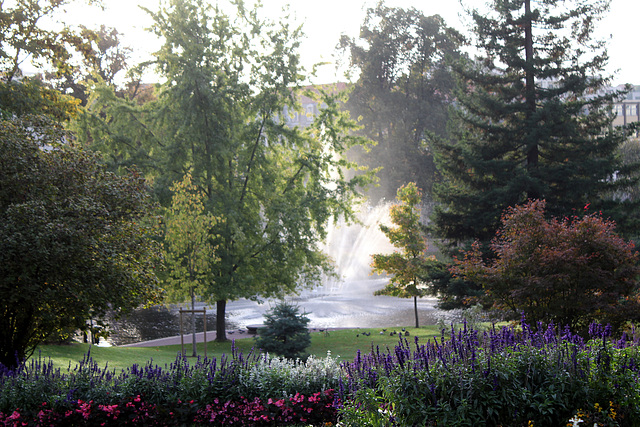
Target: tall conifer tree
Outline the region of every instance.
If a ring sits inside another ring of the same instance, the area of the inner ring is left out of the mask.
[[[629,203],[610,197],[614,190],[630,186],[629,172],[634,165],[622,166],[615,153],[625,138],[622,129],[612,129],[611,103],[621,94],[605,90],[610,81],[601,74],[608,58],[603,43],[592,38],[595,24],[608,9],[608,0],[570,1],[548,0],[493,0],[490,13],[484,14],[476,10],[470,12],[480,55],[473,61],[459,62],[453,67],[459,80],[449,139],[434,141],[438,168],[444,178],[434,191],[441,203],[434,215],[434,228],[439,236],[453,243],[462,243],[471,239],[490,240],[499,226],[500,217],[505,208],[533,199],[546,199],[548,215],[555,216],[571,215],[589,203],[618,220],[625,218],[622,212],[631,207]]]

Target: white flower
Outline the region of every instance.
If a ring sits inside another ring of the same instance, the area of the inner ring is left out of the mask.
[[[580,419],[577,415],[572,418],[568,421],[572,423],[572,427],[579,427],[579,423],[585,422],[581,419]],[[597,427],[597,424],[596,425]]]

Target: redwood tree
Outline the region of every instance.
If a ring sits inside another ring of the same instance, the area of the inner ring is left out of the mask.
[[[622,194],[635,185],[634,170],[638,164],[623,164],[617,152],[625,137],[622,129],[612,127],[611,104],[621,93],[606,91],[609,81],[603,71],[608,59],[604,44],[593,37],[594,25],[605,14],[609,2],[596,0],[575,1],[543,0],[491,0],[489,12],[473,10],[471,15],[478,56],[474,61],[460,61],[453,67],[459,83],[455,93],[456,101],[451,117],[450,138],[434,141],[436,164],[444,179],[433,187],[437,205],[433,220],[433,232],[455,248],[477,239],[487,245],[500,224],[500,215],[507,207],[524,203],[529,199],[546,199],[549,214],[559,216],[569,215],[589,202],[617,221],[619,231],[629,235],[635,232],[638,206],[626,197],[611,198],[612,193]]]

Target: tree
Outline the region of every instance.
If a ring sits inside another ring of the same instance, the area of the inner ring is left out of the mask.
[[[371,179],[369,173],[346,180],[344,170],[355,166],[342,158],[343,152],[355,145],[364,143],[362,138],[347,135],[355,126],[346,113],[338,111],[338,95],[319,90],[324,106],[315,118],[312,126],[305,129],[290,129],[285,126],[284,108],[297,108],[297,88],[304,79],[299,63],[300,28],[291,28],[285,19],[277,24],[259,19],[259,9],[247,9],[242,2],[235,2],[239,14],[233,19],[202,0],[171,0],[157,12],[150,12],[154,20],[153,30],[164,42],[153,63],[165,82],[158,87],[158,99],[139,108],[132,104],[118,103],[119,116],[111,115],[102,128],[87,128],[81,137],[87,144],[102,144],[108,154],[110,143],[126,158],[149,159],[147,173],[154,177],[155,191],[162,204],[168,205],[171,185],[190,171],[194,185],[204,194],[206,210],[219,219],[209,233],[218,260],[211,266],[211,281],[202,292],[202,299],[216,302],[216,340],[226,340],[225,309],[227,300],[280,296],[294,291],[300,286],[318,283],[322,272],[330,268],[329,258],[317,248],[326,234],[325,227],[330,217],[344,215],[351,217],[357,189]],[[100,97],[113,97],[105,91]]]
[[[488,298],[494,303],[495,307],[504,310],[511,318],[519,318],[522,312],[530,322],[554,323],[559,326],[568,325],[574,330],[586,331],[592,322],[609,323],[618,330],[625,322],[637,320],[640,307],[638,254],[632,242],[626,242],[615,233],[615,222],[602,218],[600,213],[586,213],[582,216],[545,219],[545,201],[536,200],[506,210],[502,218],[502,225],[491,245],[496,257],[493,261],[485,262],[477,244],[456,263],[455,272],[483,285]]]
[[[0,81],[0,104],[3,111],[20,117],[26,115],[44,115],[57,122],[67,122],[77,115],[79,105],[78,101],[51,88],[38,79],[24,78],[19,81]]]
[[[27,59],[40,68],[46,64],[52,66],[56,71],[63,72],[68,68],[74,52],[84,55],[90,53],[90,42],[95,39],[95,33],[85,28],[78,30],[72,29],[65,25],[60,31],[49,30],[40,25],[42,20],[53,18],[55,13],[73,0],[16,0],[12,6],[0,5],[0,69],[2,69],[4,79],[9,82],[22,74],[20,67]],[[85,0],[90,4],[99,3],[99,0]]]
[[[389,255],[381,254],[373,254],[372,268],[374,272],[393,275],[386,287],[375,292],[376,295],[389,295],[404,298],[414,298],[415,328],[419,328],[419,322],[417,304],[417,298],[427,294],[429,282],[425,276],[430,264],[436,263],[435,255],[427,256],[427,241],[424,228],[420,222],[420,215],[421,193],[415,183],[410,183],[398,189],[396,198],[402,203],[391,206],[390,217],[395,227],[380,225],[381,230],[400,251]]]
[[[601,73],[608,58],[601,42],[592,40],[594,25],[608,6],[608,1],[508,0],[493,0],[491,13],[471,12],[480,56],[474,61],[460,61],[453,67],[459,81],[450,129],[451,138],[434,140],[437,167],[444,178],[434,188],[439,203],[433,217],[434,234],[455,246],[478,239],[485,247],[498,227],[501,213],[507,207],[523,203],[528,199],[546,199],[548,214],[559,217],[567,215],[591,202],[595,208],[615,217],[624,232],[626,219],[633,211],[634,203],[608,198],[607,194],[630,187],[634,181],[629,174],[638,165],[623,165],[615,152],[624,139],[623,129],[612,129],[611,103],[620,93],[603,91],[608,81]]]
[[[386,7],[381,0],[374,8],[369,8],[361,28],[359,38],[341,37],[340,49],[348,55],[351,73],[360,73],[345,106],[363,127],[360,133],[377,143],[372,148],[352,150],[349,154],[354,160],[373,169],[383,167],[377,174],[382,185],[370,189],[367,194],[374,202],[383,198],[394,199],[397,188],[410,182],[415,182],[429,194],[436,176],[436,172],[431,151],[425,144],[425,133],[446,134],[447,111],[454,82],[447,60],[460,56],[459,49],[462,42],[462,35],[448,27],[440,16],[425,16],[414,8],[407,9]]]
[[[420,279],[424,282],[429,284],[431,294],[438,297],[437,308],[444,310],[469,309],[485,302],[485,293],[481,285],[456,275],[451,272],[451,263],[439,260],[434,260],[428,264],[426,269],[421,274]]]
[[[132,49],[121,45],[120,40],[120,33],[114,28],[109,28],[102,25],[98,31],[94,32],[81,25],[82,31],[93,35],[86,43],[82,64],[70,64],[63,69],[44,73],[44,78],[55,88],[63,93],[68,94],[81,101],[82,106],[87,104],[89,95],[87,86],[89,82],[97,80],[106,85],[117,88],[119,97],[135,95],[128,87],[140,84],[139,78],[134,71],[130,73],[131,79],[123,85],[124,81],[118,81],[128,69]]]
[[[265,327],[259,330],[259,335],[256,339],[256,344],[262,351],[276,354],[291,359],[305,359],[305,349],[311,344],[310,334],[308,328],[309,318],[299,312],[299,307],[285,302],[280,302],[271,309],[269,313],[265,314]]]
[[[212,267],[217,261],[214,247],[211,243],[212,237],[212,230],[216,221],[211,212],[207,212],[203,203],[206,199],[205,195],[194,186],[190,174],[186,174],[181,182],[175,183],[172,187],[173,196],[171,206],[165,216],[165,229],[164,242],[165,264],[168,269],[168,296],[171,301],[182,301],[185,295],[190,297],[192,310],[194,310],[196,295],[200,295],[206,292],[207,285],[211,282]],[[196,338],[195,315],[192,315],[193,345],[193,356],[196,357]]]
[[[0,363],[12,367],[25,360],[46,337],[66,327],[86,327],[86,319],[102,316],[108,310],[123,311],[157,299],[160,295],[154,270],[157,258],[157,247],[150,238],[156,234],[156,228],[148,218],[151,206],[148,190],[144,180],[134,172],[121,177],[106,172],[95,156],[60,142],[70,139],[58,124],[42,116],[2,119],[0,126]]]

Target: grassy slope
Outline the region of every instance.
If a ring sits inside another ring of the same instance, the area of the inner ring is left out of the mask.
[[[109,368],[124,369],[134,364],[145,365],[150,359],[154,365],[164,366],[173,362],[181,349],[180,345],[156,347],[98,347],[87,344],[74,344],[70,345],[41,345],[33,357],[51,358],[55,366],[64,370],[69,366],[74,367],[78,361],[82,360],[89,350],[93,360],[102,368],[108,363]],[[327,334],[318,332],[311,334],[312,343],[308,350],[310,354],[320,357],[325,357],[330,350],[333,357],[338,357],[342,360],[352,360],[360,349],[364,354],[370,351],[372,346],[379,346],[381,350],[394,347],[398,340],[398,336],[389,336],[391,328],[381,335],[381,329],[351,329],[331,331]],[[406,328],[410,335],[406,337],[411,344],[417,335],[422,343],[439,333],[436,326],[428,326],[423,328]],[[214,357],[218,358],[223,354],[230,354],[232,342],[223,343],[209,342],[207,346],[207,354],[209,358]],[[246,354],[254,347],[254,339],[241,339],[234,342],[236,347]],[[198,344],[198,354],[204,355],[204,344]],[[185,350],[188,354],[192,346],[185,343]],[[363,332],[372,334],[366,337]]]

